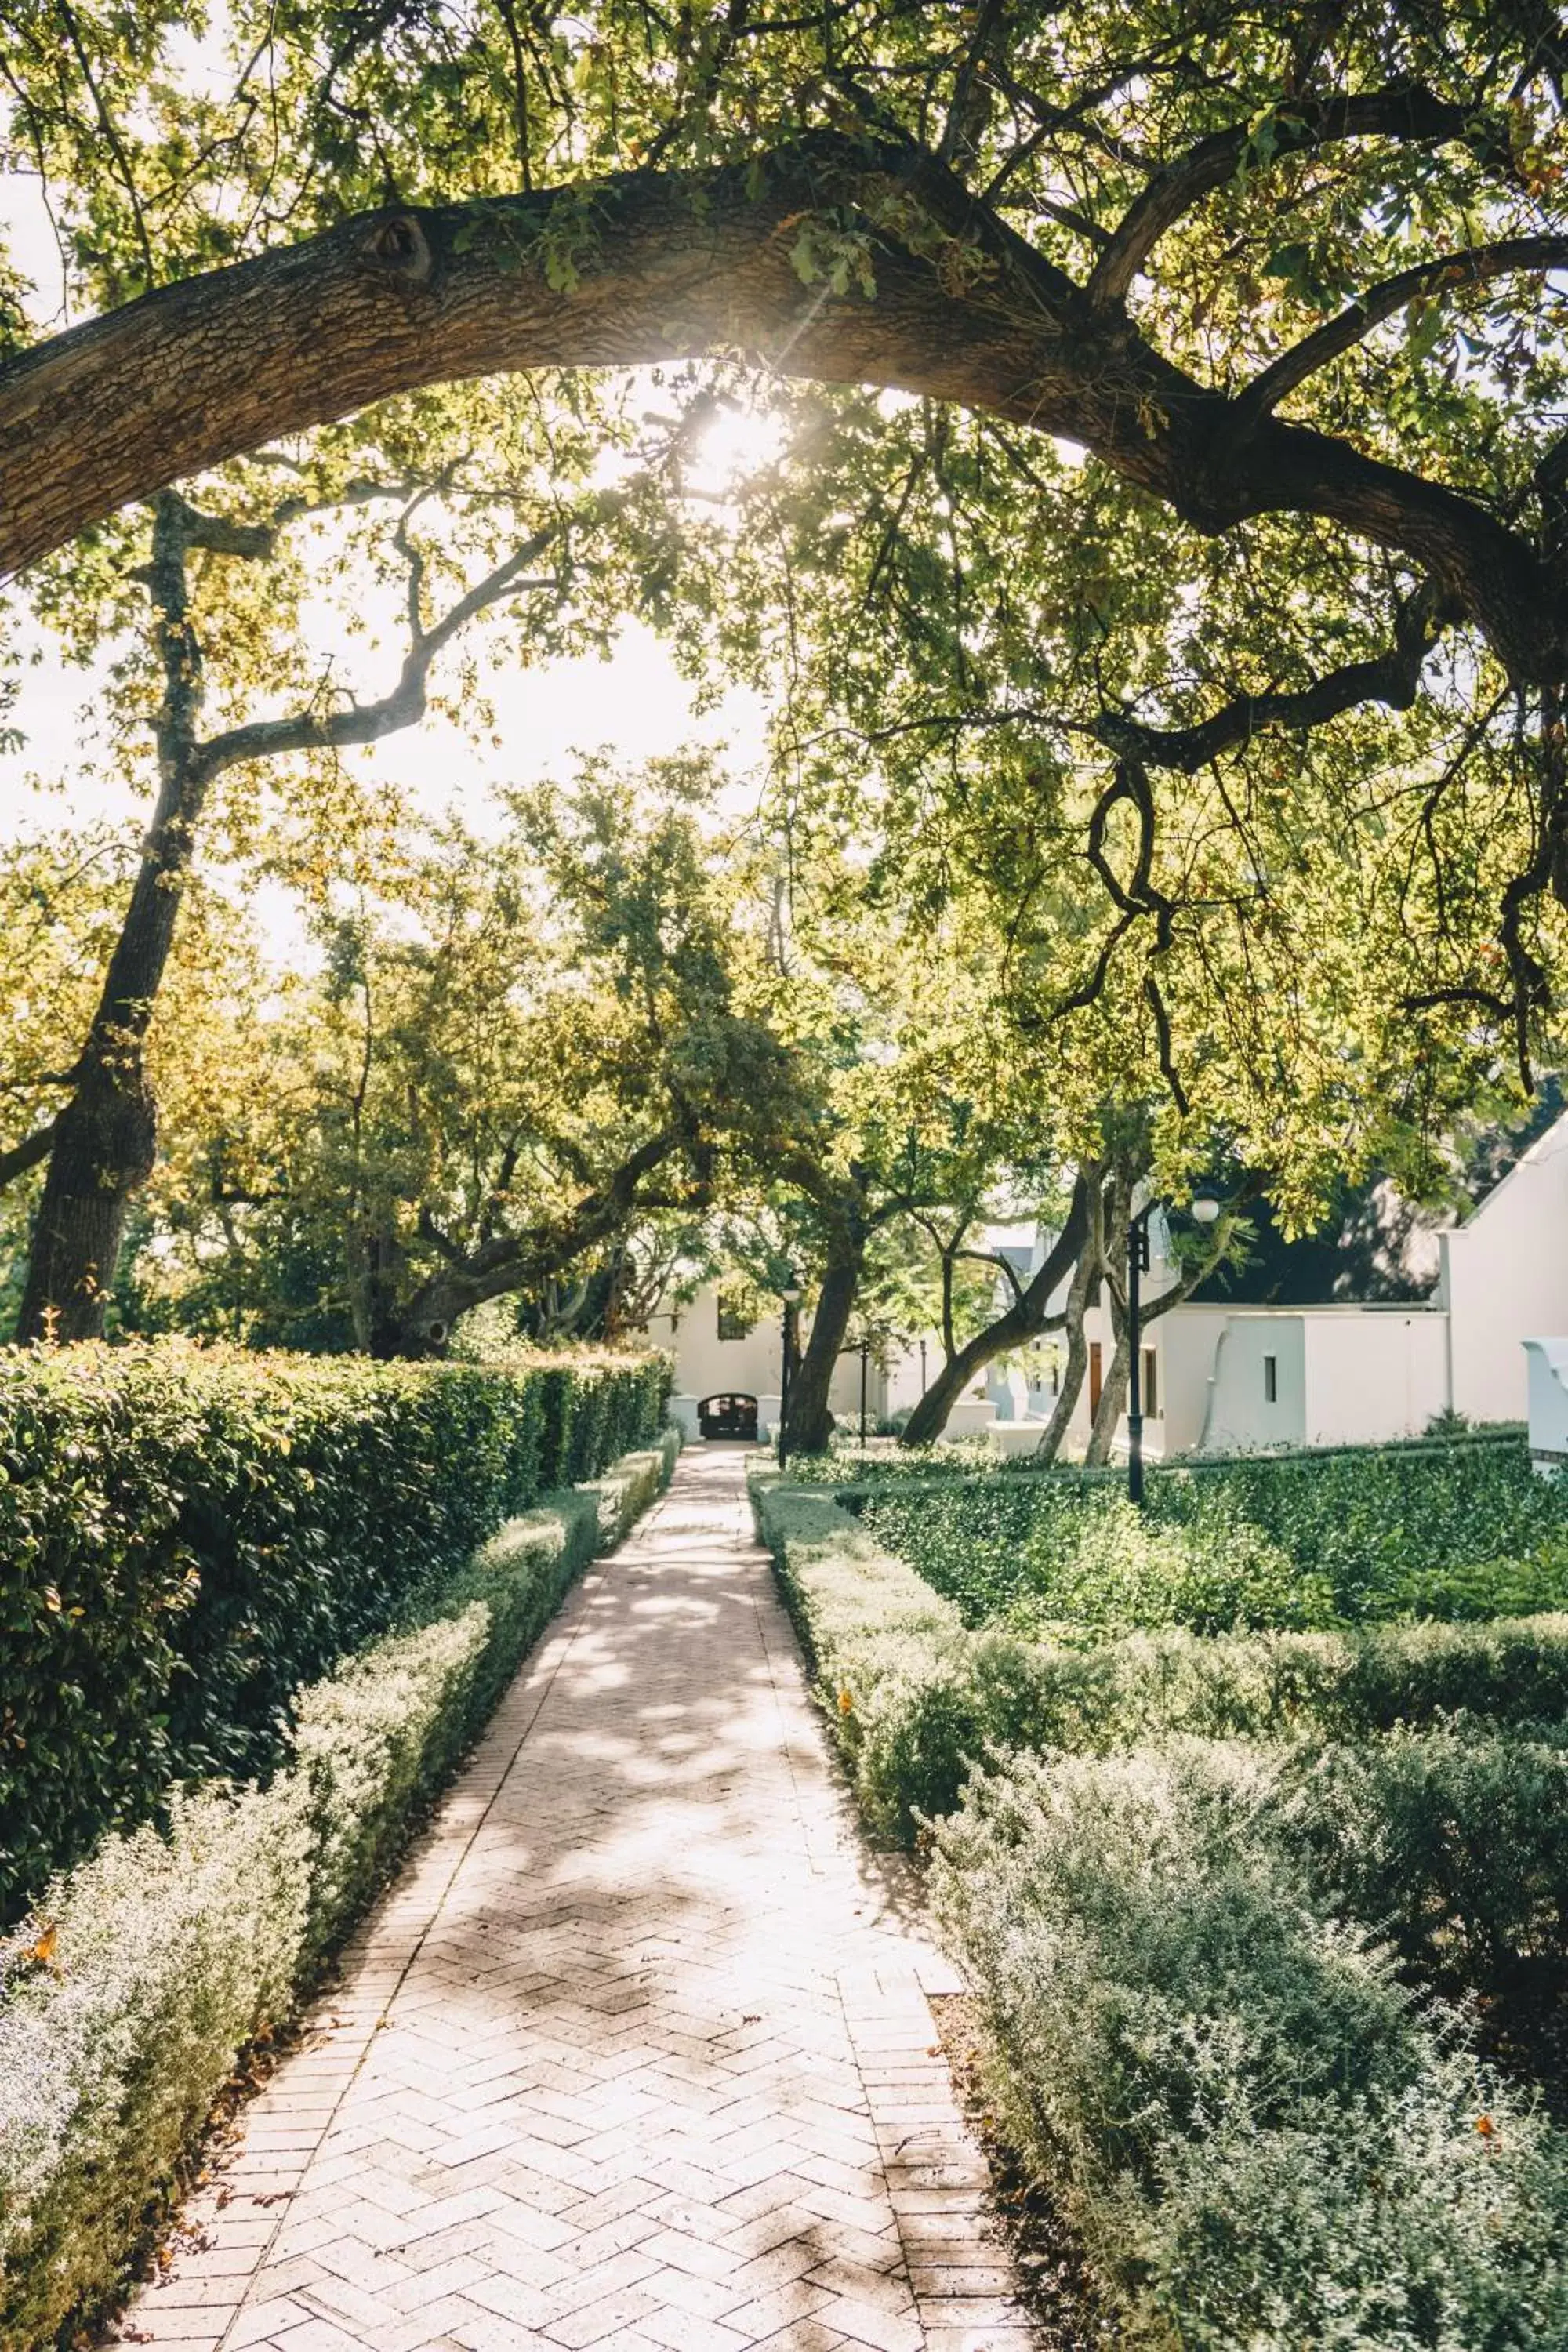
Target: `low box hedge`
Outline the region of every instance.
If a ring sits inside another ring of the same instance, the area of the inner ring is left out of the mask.
[[[400,1611],[397,1624],[299,1696],[284,1762],[266,1786],[211,1782],[174,1794],[163,1830],[151,1823],[106,1837],[94,1855],[52,1883],[33,1916],[0,1947],[0,2340],[10,2352],[47,2352],[67,2325],[106,2303],[145,2240],[244,2045],[285,2022],[402,1851],[411,1827],[484,1724],[521,1658],[581,1569],[627,1527],[667,1482],[679,1442],[671,1432],[656,1449],[628,1455],[588,1487],[548,1496],[445,1578],[432,1574]]]
[[[1082,1643],[1169,1625],[1204,1633],[1251,1631],[1341,1631],[1377,1623],[1519,1616],[1568,1608],[1568,1492],[1533,1475],[1522,1438],[1501,1443],[1415,1445],[1399,1452],[1321,1453],[1152,1469],[1143,1507],[1130,1505],[1113,1473],[978,1476],[938,1485],[870,1484],[851,1496],[872,1533],[957,1604],[968,1623]]]
[[[0,1922],[14,1917],[51,1873],[84,1854],[105,1831],[147,1819],[173,1781],[219,1775],[247,1780],[264,1775],[281,1752],[292,1693],[388,1625],[420,1580],[454,1568],[508,1517],[654,1437],[661,1422],[668,1361],[658,1356],[509,1357],[501,1365],[410,1365],[249,1353],[171,1343],[0,1353]]]
[[[819,1692],[868,1822],[880,1832],[910,1843],[921,1817],[942,1817],[957,1806],[971,1765],[1016,1749],[1107,1752],[1181,1732],[1209,1738],[1353,1741],[1464,1714],[1498,1727],[1568,1718],[1568,1614],[1475,1623],[1428,1623],[1334,1633],[1198,1635],[1173,1627],[1073,1647],[964,1626],[959,1611],[819,1488],[795,1489],[763,1469],[751,1478],[759,1526],[812,1661]]]

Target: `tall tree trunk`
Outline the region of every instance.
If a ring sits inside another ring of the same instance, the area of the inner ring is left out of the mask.
[[[170,493],[159,499],[148,580],[162,634],[164,689],[157,723],[160,792],[132,895],[68,1101],[57,1119],[16,1335],[21,1342],[52,1337],[63,1341],[100,1337],[132,1197],[152,1171],[156,1150],[156,1104],[143,1066],[146,1033],[169,957],[208,778],[194,732],[202,700],[200,652],[188,621],[186,508]]]
[[[1085,1454],[1086,1466],[1104,1466],[1110,1462],[1116,1432],[1125,1402],[1130,1370],[1130,1354],[1125,1328],[1118,1332],[1110,1367],[1106,1374]]]
[[[867,1236],[858,1220],[837,1239],[825,1268],[809,1339],[798,1369],[793,1372],[785,1429],[786,1447],[791,1454],[820,1454],[827,1449],[834,1425],[828,1397],[837,1361],[842,1350],[863,1267]]]
[[[1056,1460],[1072,1420],[1087,1370],[1089,1358],[1084,1319],[1098,1273],[1100,1239],[1099,1172],[1089,1207],[1089,1228],[1080,1248],[1066,1305],[1064,1320],[1068,1341],[1068,1359],[1057,1400],[1034,1458],[1044,1466]]]
[[[933,1444],[944,1429],[953,1407],[973,1377],[993,1360],[1050,1328],[1049,1303],[1065,1272],[1083,1252],[1089,1230],[1088,1203],[1093,1174],[1082,1170],[1076,1182],[1067,1219],[1060,1234],[1027,1286],[1005,1313],[949,1356],[910,1416],[900,1442],[907,1448]]]
[[[95,1029],[71,1099],[57,1120],[43,1196],[37,1215],[16,1334],[20,1341],[49,1338],[64,1342],[100,1336],[132,1195],[153,1166],[156,1136],[155,1104],[135,1051],[117,1068],[113,1050]]]
[[[1129,1155],[1112,1173],[1100,1266],[1108,1296],[1114,1343],[1112,1360],[1106,1374],[1085,1454],[1085,1465],[1102,1466],[1108,1464],[1127,1388],[1130,1365],[1126,1296],[1126,1271],[1136,1188],[1143,1169],[1142,1155]]]

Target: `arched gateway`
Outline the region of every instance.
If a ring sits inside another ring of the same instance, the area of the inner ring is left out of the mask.
[[[758,1436],[758,1400],[754,1394],[730,1391],[712,1394],[700,1400],[698,1409],[699,1428],[702,1438],[742,1440],[755,1443]]]

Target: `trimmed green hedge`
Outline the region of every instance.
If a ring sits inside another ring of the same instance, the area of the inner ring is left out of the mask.
[[[1171,1623],[1205,1633],[1247,1630],[1340,1630],[1362,1624],[1434,1619],[1474,1621],[1568,1608],[1568,1490],[1533,1475],[1523,1439],[1243,1459],[1224,1465],[1162,1468],[1151,1474],[1144,1509],[1135,1509],[1106,1475],[987,1475],[937,1484],[869,1486],[856,1500],[871,1531],[957,1604],[967,1622],[1085,1643]]]
[[[51,1873],[84,1854],[105,1831],[147,1819],[174,1781],[205,1776],[264,1776],[282,1751],[292,1693],[385,1627],[421,1581],[456,1566],[507,1517],[653,1437],[661,1422],[668,1364],[663,1357],[509,1357],[501,1366],[375,1364],[363,1360],[301,1358],[163,1344],[0,1354],[0,1920],[14,1916]]]
[[[862,1809],[874,1826],[908,1841],[924,1819],[934,1825],[933,1895],[944,1938],[964,1965],[986,2017],[991,2100],[1011,2142],[1062,2197],[1119,2311],[1119,2342],[1198,2352],[1543,2352],[1568,2340],[1568,2138],[1470,2054],[1460,2013],[1432,1996],[1485,1999],[1494,2023],[1559,1984],[1568,1955],[1568,1618],[1205,1636],[1170,1627],[1082,1645],[979,1630],[821,1489],[795,1490],[755,1469],[752,1496]]]
[[[165,1834],[151,1824],[107,1838],[92,1858],[55,1882],[29,1922],[0,1948],[0,2340],[10,2352],[46,2352],[66,2322],[101,2305],[117,2286],[245,2043],[283,2022],[399,1855],[412,1824],[486,1722],[519,1663],[584,1565],[621,1534],[668,1481],[679,1441],[672,1432],[656,1451],[630,1454],[588,1488],[549,1496],[534,1513],[514,1519],[456,1572],[428,1579],[390,1631],[300,1696],[287,1760],[265,1789],[213,1782],[174,1797]]]
[[[1173,1734],[1352,1741],[1466,1713],[1492,1726],[1540,1724],[1568,1717],[1568,1614],[1472,1624],[1428,1623],[1329,1633],[1272,1633],[1205,1637],[1177,1629],[1128,1635],[1085,1649],[964,1628],[959,1611],[820,1490],[798,1491],[754,1472],[752,1486],[762,1531],[815,1666],[818,1685],[867,1819],[883,1833],[910,1841],[920,1815],[943,1816],[958,1803],[970,1764],[1017,1748],[1105,1752]]]

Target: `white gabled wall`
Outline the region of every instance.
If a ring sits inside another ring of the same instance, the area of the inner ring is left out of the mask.
[[[1568,1117],[1542,1135],[1463,1225],[1439,1236],[1444,1259],[1440,1291],[1452,1318],[1453,1405],[1474,1422],[1525,1419],[1528,1388],[1523,1340],[1542,1333],[1568,1333]]]
[[[1419,1435],[1447,1403],[1447,1318],[1434,1307],[1363,1307],[1305,1310],[1306,1354],[1305,1438],[1310,1444],[1371,1443]]]

